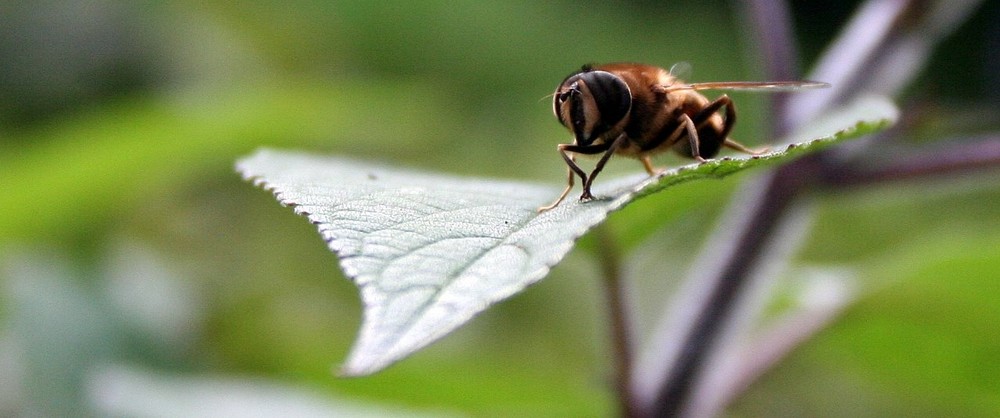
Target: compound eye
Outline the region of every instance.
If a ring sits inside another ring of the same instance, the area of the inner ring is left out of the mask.
[[[624,118],[630,110],[632,101],[630,89],[623,79],[616,75],[605,71],[596,70],[582,74],[581,79],[585,82],[593,99],[597,106],[601,120],[608,125],[613,125]]]

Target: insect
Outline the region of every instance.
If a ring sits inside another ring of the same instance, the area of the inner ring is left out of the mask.
[[[541,212],[557,207],[573,188],[575,176],[579,176],[583,185],[580,201],[592,200],[591,185],[613,154],[639,159],[650,176],[657,174],[650,159],[652,155],[672,149],[681,154],[701,162],[716,155],[723,146],[754,155],[765,152],[752,150],[728,137],[736,120],[736,111],[731,99],[724,94],[711,102],[698,91],[712,89],[785,91],[807,88],[830,87],[827,83],[807,81],[686,83],[665,69],[650,65],[627,63],[615,63],[595,66],[588,65],[564,79],[553,94],[553,111],[559,122],[573,133],[574,143],[560,144],[558,150],[568,166],[568,184],[556,201],[537,210]],[[589,176],[575,163],[576,155],[591,155],[602,154]],[[724,118],[719,112],[725,107]]]

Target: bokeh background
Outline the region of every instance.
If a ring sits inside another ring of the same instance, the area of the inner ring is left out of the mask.
[[[760,80],[763,67],[738,7],[723,1],[382,2],[348,1],[132,2],[68,0],[0,2],[0,415],[52,416],[317,415],[440,414],[498,416],[607,416],[617,410],[611,388],[609,348],[594,243],[589,237],[542,283],[488,311],[457,332],[376,376],[343,380],[332,373],[349,349],[360,320],[359,297],[312,226],[234,174],[233,161],[263,146],[339,154],[458,174],[561,184],[565,167],[553,148],[569,136],[554,120],[546,96],[566,74],[588,62],[692,63],[694,81]],[[995,170],[817,196],[818,216],[793,266],[854,276],[862,296],[837,322],[790,355],[729,408],[732,416],[994,416],[1000,413],[1000,174]],[[916,82],[897,100],[909,113],[905,140],[921,145],[998,129],[1000,3],[984,2],[930,57]],[[676,262],[631,278],[636,288],[656,289],[663,280],[679,277],[742,177],[680,186],[636,203],[609,221],[628,250]],[[792,5],[805,70],[850,17],[858,1],[821,5],[799,0]],[[734,135],[746,144],[768,143],[762,97],[735,92],[741,118]],[[640,324],[659,309],[648,291],[637,308]],[[637,163],[612,163],[608,175],[641,170]],[[664,155],[661,166],[683,162]]]

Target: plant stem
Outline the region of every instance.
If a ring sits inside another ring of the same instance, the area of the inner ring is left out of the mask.
[[[681,346],[676,355],[670,354],[670,366],[651,404],[644,399],[642,413],[651,416],[678,416],[690,411],[694,390],[713,390],[698,387],[723,333],[733,322],[736,306],[744,297],[754,271],[762,260],[766,247],[773,241],[796,197],[811,185],[847,186],[963,170],[980,166],[996,166],[1000,157],[1000,147],[995,136],[977,146],[947,150],[954,157],[940,158],[940,154],[916,157],[876,170],[862,169],[860,164],[845,169],[832,164],[830,151],[807,157],[782,167],[769,175],[765,184],[748,191],[753,198],[739,215],[741,222],[727,234],[735,238],[733,247],[716,254],[710,269],[711,290],[700,309],[680,338]],[[880,55],[904,53],[908,42],[889,42],[890,35],[899,30],[899,20],[914,2],[907,0],[868,0],[862,4],[849,25],[822,56],[812,77],[833,84],[833,88],[795,95],[781,107],[774,108],[775,131],[783,131],[803,124],[845,98],[856,97],[869,74],[890,74],[895,78],[906,80],[922,67],[922,59],[900,68],[896,60],[877,60]],[[787,7],[780,1],[752,0],[745,10],[765,57],[773,59],[794,58],[790,22],[787,18]],[[769,62],[767,69],[769,77],[784,78],[782,72],[794,70],[794,62]],[[918,43],[925,53],[955,25],[944,25],[946,30],[936,30],[927,42]],[[902,82],[879,91],[885,94],[897,94]],[[942,19],[927,19],[920,22],[938,22]],[[769,16],[776,12],[785,19]],[[923,26],[912,33],[922,34]],[[776,29],[771,25],[786,25]],[[962,19],[948,20],[953,23]]]
[[[653,406],[645,408],[652,416],[678,416],[683,412],[721,332],[731,321],[732,311],[739,300],[771,234],[778,226],[785,211],[794,199],[798,188],[789,186],[799,177],[785,174],[795,166],[812,164],[801,161],[772,174],[760,190],[750,191],[758,197],[741,216],[746,217],[739,227],[738,244],[719,261],[720,273],[710,295],[684,339],[680,350],[675,358],[663,384],[659,387]],[[755,44],[764,58],[766,77],[770,79],[794,79],[798,74],[798,54],[788,5],[784,1],[764,0],[752,0],[743,6],[741,11],[747,18]],[[774,97],[770,107],[771,135],[778,137],[792,129],[795,121],[787,117],[787,96]]]
[[[822,180],[824,185],[839,188],[865,186],[892,181],[909,180],[926,177],[937,177],[942,175],[963,173],[1000,167],[1000,134],[994,133],[982,139],[976,139],[973,143],[966,139],[946,140],[946,149],[939,148],[914,152],[889,162],[881,162],[877,164],[865,164],[861,162],[845,166],[835,166],[825,167]]]
[[[639,417],[639,410],[632,389],[631,381],[632,377],[633,352],[630,316],[627,310],[628,305],[624,279],[621,276],[621,267],[620,250],[617,241],[608,227],[602,225],[596,229],[596,234],[601,250],[600,262],[604,279],[606,301],[609,313],[610,334],[614,360],[614,383],[620,406],[621,417]]]
[[[911,2],[907,0],[867,0],[860,5],[848,23],[819,59],[809,77],[829,83],[832,87],[792,96],[783,112],[783,120],[791,126],[801,126],[848,97],[852,97],[858,93],[859,79],[881,69],[871,67],[871,60],[881,54],[887,54],[884,45],[900,17],[904,14]],[[908,72],[915,72],[921,65],[912,65]],[[898,73],[896,77],[903,77],[907,74]],[[887,91],[883,94],[893,93]]]
[[[788,208],[803,185],[804,173],[816,164],[808,158],[785,166],[772,173],[760,193],[761,197],[745,214],[747,218],[735,237],[737,241],[736,249],[727,256],[716,286],[697,317],[691,330],[684,338],[684,342],[665,383],[661,386],[650,414],[657,417],[679,416],[683,413],[713,350],[722,331],[731,321],[731,315],[763,253]]]
[[[791,14],[785,1],[761,0],[751,0],[742,3],[742,13],[750,24],[753,47],[759,51],[758,55],[763,62],[766,78],[773,80],[792,80],[799,76],[798,63],[798,51],[794,41]],[[775,117],[784,114],[783,110],[787,106],[788,94],[777,94],[764,98],[771,103],[766,108],[772,110],[767,120],[772,124],[770,131],[776,137],[781,137],[790,130],[789,121]]]
[[[854,302],[857,296],[850,287],[842,284],[835,289],[824,289],[824,301],[802,306],[774,322],[750,343],[741,348],[741,357],[746,359],[740,363],[741,367],[733,372],[720,390],[722,390],[720,406],[726,405],[748,389],[750,385],[787,356],[797,347],[831,324],[841,314],[845,307]]]

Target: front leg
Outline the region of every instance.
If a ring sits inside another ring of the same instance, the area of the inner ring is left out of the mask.
[[[585,146],[581,146],[574,144],[559,144],[557,148],[568,167],[567,185],[557,199],[551,204],[537,208],[539,213],[547,211],[559,205],[565,198],[571,190],[574,185],[574,174],[580,176],[582,181],[585,185],[589,184],[587,175],[575,162],[575,157],[569,153],[588,154],[595,154],[606,151],[612,144],[604,144]]]
[[[622,133],[610,144],[602,157],[595,166],[589,177],[583,180],[584,186],[583,184],[584,190],[580,198],[581,201],[592,199],[591,186],[597,175],[602,171],[605,164],[618,148],[626,142],[627,138],[626,134]]]
[[[537,212],[540,213],[547,211],[557,206],[562,202],[572,189],[574,185],[575,176],[572,167],[577,167],[572,156],[570,156],[567,164],[573,164],[567,167],[567,184],[566,186],[560,195],[555,201],[548,205],[537,208]]]

